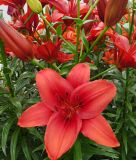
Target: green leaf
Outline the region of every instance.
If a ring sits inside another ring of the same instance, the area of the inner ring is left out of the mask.
[[[85,35],[85,33],[83,29],[82,31],[81,38],[87,52],[88,52],[89,48],[89,43],[86,38]]]
[[[33,153],[39,151],[40,150],[44,151],[44,144],[42,144],[37,147],[32,151]]]
[[[16,97],[12,98],[12,96],[10,99],[11,103],[15,106],[16,110],[17,111],[15,111],[18,117],[21,115],[22,110],[22,106],[20,102],[21,101],[18,101]]]
[[[63,48],[66,54],[67,53],[76,53],[76,46],[70,42],[68,40],[67,43],[63,43]],[[69,45],[68,46],[68,44],[69,44]]]
[[[83,24],[86,24],[92,22],[97,22],[97,20],[93,20],[89,19],[91,20],[85,20],[84,19]]]
[[[127,139],[127,135],[126,131],[123,131],[122,135],[123,141],[124,146],[126,154],[127,155],[128,150]]]
[[[62,35],[62,26],[60,25],[56,28],[57,34],[58,36]]]
[[[16,150],[17,146],[18,138],[20,132],[20,128],[17,128],[13,133],[11,138],[10,149],[11,160],[16,160],[17,156]]]
[[[21,141],[22,143],[21,142],[23,152],[26,158],[26,160],[32,160],[30,153],[29,148],[27,144],[27,142],[24,136]]]
[[[2,133],[2,137],[1,141],[2,149],[3,152],[6,156],[6,146],[9,132],[11,128],[11,126],[12,126],[15,119],[11,118],[13,119],[9,119],[5,125],[3,127]]]
[[[93,70],[97,70],[98,69],[96,65],[94,64],[90,64],[90,69]]]
[[[134,135],[136,136],[136,128],[132,126],[130,128]]]
[[[80,18],[74,18],[69,16],[65,16],[61,19],[66,20],[78,20]]]
[[[123,26],[128,33],[129,33],[129,23],[125,23]]]
[[[41,134],[34,128],[27,128],[30,134],[34,135],[36,137],[42,141],[40,142],[43,142],[43,138]]]
[[[5,67],[6,68],[3,68],[4,75],[5,74],[10,74],[11,72],[11,70],[10,69]]]
[[[132,108],[133,108],[132,104],[129,102],[127,102],[127,108],[128,108],[130,112],[132,112]]]
[[[116,32],[121,35],[122,35],[122,29],[120,24],[118,22],[116,25]]]
[[[50,160],[47,156],[44,160]]]
[[[4,93],[5,94],[9,93],[7,89],[4,87],[0,86],[0,93]]]
[[[0,106],[0,115],[9,107],[4,106]]]
[[[84,137],[82,143],[82,147],[83,159],[86,160],[86,159],[89,160],[91,160],[88,158],[94,156],[92,155],[97,155],[109,157],[117,159],[116,158],[118,159],[119,155],[119,153],[115,150],[109,147],[104,147],[106,146],[99,145],[92,141],[87,138]]]
[[[39,158],[39,156],[37,154],[33,153],[32,156],[33,160],[41,160],[41,158]]]
[[[115,133],[117,134],[117,132],[118,134],[123,125],[123,123],[122,118],[118,123],[116,127]]]
[[[81,145],[79,140],[77,140],[74,146],[74,160],[82,160],[82,156]]]
[[[133,125],[136,127],[136,121],[133,117],[129,115],[129,118]]]

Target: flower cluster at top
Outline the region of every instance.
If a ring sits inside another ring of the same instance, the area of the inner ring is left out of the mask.
[[[54,0],[40,0],[42,1],[37,0],[31,1],[32,0],[27,0],[27,9],[23,9],[26,4],[26,0],[1,0],[0,4],[4,4],[8,6],[8,13],[12,18],[12,22],[6,24],[1,18],[0,23],[0,35],[1,39],[5,42],[7,55],[16,56],[24,61],[30,61],[34,59],[44,60],[49,63],[63,63],[74,60],[77,62],[89,61],[89,62],[93,61],[88,56],[93,49],[99,52],[102,50],[97,47],[97,38],[100,37],[102,31],[105,29],[103,35],[99,41],[99,45],[102,44],[105,37],[108,37],[105,48],[101,48],[104,50],[103,59],[105,63],[111,64],[115,64],[120,71],[128,67],[136,68],[136,60],[135,55],[136,46],[134,42],[136,38],[135,31],[136,27],[133,28],[134,30],[132,34],[128,32],[125,24],[132,19],[128,17],[128,12],[132,17],[135,25],[135,16],[132,15],[132,10],[126,7],[128,0],[119,0],[114,1],[100,0],[93,1],[91,2],[87,1],[69,0],[71,1],[64,0],[60,1]],[[115,27],[115,26],[120,20],[119,27]],[[64,48],[64,43],[69,50]],[[131,34],[131,41],[129,45],[130,38]],[[89,44],[91,48],[89,51]],[[121,32],[117,32],[118,29]],[[123,20],[120,21],[121,17]]]

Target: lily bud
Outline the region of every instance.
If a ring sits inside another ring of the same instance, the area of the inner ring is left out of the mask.
[[[100,19],[100,20],[104,22],[105,11],[107,3],[107,0],[100,0],[97,5],[98,14]]]
[[[109,0],[107,3],[105,12],[105,16],[104,21],[106,26],[112,26],[116,24],[122,17],[125,13],[126,9],[125,11],[128,1],[129,0]]]
[[[19,58],[24,61],[26,61],[33,58],[33,54],[32,49],[33,44],[28,40],[25,38],[13,28],[4,22],[4,20],[0,19],[0,39],[2,39],[6,46],[13,51],[14,54]]]
[[[40,1],[38,0],[26,0],[27,3],[33,12],[38,14],[42,12],[42,5]]]

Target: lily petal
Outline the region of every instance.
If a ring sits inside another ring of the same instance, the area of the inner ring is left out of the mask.
[[[129,52],[128,51],[130,48],[129,42],[127,38],[126,37],[121,35],[115,34],[115,45],[119,48],[125,52]]]
[[[88,119],[93,118],[99,115],[107,106],[112,100],[116,94],[116,88],[114,84],[108,81],[104,80],[98,80],[84,84],[80,86],[74,90],[71,96],[71,103],[74,104],[80,104],[79,112],[79,116],[83,119]]]
[[[53,160],[57,160],[59,157],[70,149],[74,143],[76,139],[81,128],[82,121],[81,120],[77,115],[73,116],[73,118],[72,119],[68,119],[63,115],[59,113],[57,113],[53,115],[49,121],[49,123],[48,123],[45,135],[45,142],[46,150],[48,154],[48,157]]]
[[[102,115],[100,115],[93,119],[85,120],[84,119],[81,131],[84,135],[85,136],[89,138],[99,144],[110,147],[118,147],[120,145],[113,131],[112,130],[112,129],[109,124],[106,120]]]
[[[42,102],[38,102],[40,103],[35,104],[29,108],[25,111],[23,112],[18,121],[18,125],[21,127],[28,127],[43,126],[47,125],[49,119],[52,114],[51,110],[47,108],[47,106]]]
[[[67,14],[69,12],[69,8],[67,0],[60,0],[62,1],[56,0],[41,0],[41,2],[47,2],[52,5],[56,7],[57,11],[58,10],[62,13]]]
[[[89,82],[90,78],[90,68],[88,64],[84,63],[80,63],[78,64],[74,67],[72,69],[69,74],[68,73],[67,79],[72,85],[74,88],[78,87],[78,86],[83,84],[87,82]]]
[[[60,104],[59,102],[60,98],[64,98],[62,99],[68,98],[71,93],[73,89],[71,85],[63,78],[56,72],[54,70],[48,69],[44,69],[46,70],[41,70],[41,71],[37,73],[36,80],[37,86],[42,100],[49,105],[52,110],[56,110],[56,109]]]

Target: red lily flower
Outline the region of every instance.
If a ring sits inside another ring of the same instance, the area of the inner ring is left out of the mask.
[[[12,26],[17,30],[20,29],[26,29],[30,32],[28,33],[32,33],[33,30],[34,32],[39,22],[39,19],[37,14],[33,13],[33,14],[29,20],[29,22],[28,20],[26,24],[25,22],[32,12],[32,11],[27,5],[27,12],[23,15],[16,16],[18,17],[14,19],[10,24]]]
[[[24,0],[0,0],[0,4],[8,5],[8,12],[7,12],[9,15],[17,17],[19,14],[20,16],[20,9],[23,8],[24,5],[26,1]]]
[[[0,4],[8,5],[11,6],[15,8],[18,6],[23,6],[25,4],[25,0],[0,0]]]
[[[114,59],[114,50],[110,49],[112,50],[105,52],[103,58],[102,59],[108,64],[115,64]]]
[[[103,145],[113,147],[119,146],[119,143],[114,134],[110,126],[106,120],[101,114],[101,113],[107,106],[112,100],[116,93],[116,87],[112,83],[105,80],[97,80],[89,83],[90,75],[90,69],[89,65],[84,63],[78,64],[71,70],[66,79],[62,78],[58,73],[51,69],[42,70],[37,74],[36,79],[37,86],[41,97],[42,101],[32,106],[22,113],[21,117],[19,118],[18,125],[22,127],[27,127],[42,126],[47,125],[44,141],[45,143],[46,150],[50,159],[57,160],[63,154],[71,148],[75,141],[80,131],[86,136],[97,143]]]
[[[136,44],[135,44],[131,46],[129,43],[128,39],[126,37],[119,35],[116,34],[115,37],[115,44],[118,49],[118,50],[115,54],[115,58],[114,58],[117,64],[120,69],[127,68],[129,67],[136,68]]]
[[[25,38],[13,28],[7,24],[1,19],[0,20],[0,37],[4,42],[6,45],[16,56],[22,60],[28,60],[33,58],[32,45],[32,43],[30,41]]]
[[[47,42],[39,46],[35,46],[34,49],[34,51],[33,51],[36,58],[39,59],[43,59],[50,63],[52,63],[56,61],[61,62],[59,63],[64,63],[73,59],[74,55],[72,54],[67,54],[60,51],[60,48],[61,42],[56,42],[58,43],[54,44],[50,41]]]
[[[96,39],[98,37],[96,36],[100,36],[99,35],[104,28],[104,24],[105,23],[101,22],[96,24],[91,28],[90,33],[90,34],[87,38],[88,41],[91,41]]]
[[[37,14],[33,14],[29,20],[25,25],[25,29],[26,28],[31,32],[32,32],[32,28],[35,29],[36,29],[37,26],[39,22],[39,19]],[[27,7],[27,11],[25,15],[24,14],[22,18],[23,24],[25,22],[28,17],[29,17],[32,12],[32,11],[29,7],[28,5]],[[32,27],[32,25],[33,25],[33,26]]]
[[[67,27],[69,28],[64,32],[63,36],[66,40],[72,42],[70,43],[76,44],[76,39],[77,37],[75,29],[71,27]]]
[[[69,0],[71,1],[65,0],[60,0],[62,1],[55,0],[49,1],[51,0],[41,0],[41,2],[47,2],[52,5],[56,7],[56,9],[61,13],[65,15],[63,16],[69,16],[74,18],[77,17],[77,0]],[[89,6],[85,3],[81,2],[80,5],[80,14],[83,15],[88,12]],[[64,20],[65,24],[67,25],[71,25],[72,22],[73,24],[73,20]]]
[[[128,39],[124,36],[116,34],[112,37],[114,39],[114,43],[116,47],[116,49],[113,49],[108,52],[105,53],[105,55],[104,60],[109,61],[110,60],[112,63],[113,64],[117,65],[117,66],[119,70],[123,70],[124,68],[133,67],[131,68],[136,68],[136,45],[132,45],[132,46],[130,45]],[[109,60],[108,60],[108,56],[109,58]],[[110,56],[108,55],[112,55]]]

